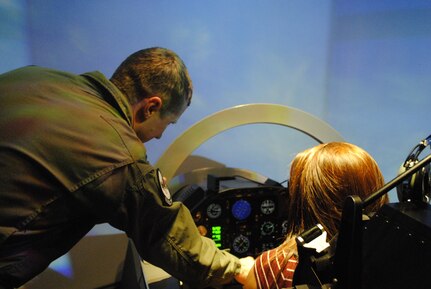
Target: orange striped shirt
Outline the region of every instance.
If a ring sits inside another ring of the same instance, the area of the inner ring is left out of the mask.
[[[271,250],[263,252],[261,255],[256,258],[254,268],[258,286],[259,289],[281,289],[293,287],[293,275],[298,263],[298,257],[285,247],[278,247]]]

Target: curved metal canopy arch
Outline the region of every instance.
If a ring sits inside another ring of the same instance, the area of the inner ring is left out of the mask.
[[[304,133],[311,137],[320,143],[335,141],[344,141],[340,134],[327,123],[306,112],[288,106],[273,104],[245,104],[219,111],[201,120],[190,127],[178,137],[174,141],[161,156],[154,166],[160,168],[168,182],[174,177],[176,172],[180,166],[189,155],[207,140],[224,131],[232,128],[244,125],[261,123],[283,125],[295,129]]]

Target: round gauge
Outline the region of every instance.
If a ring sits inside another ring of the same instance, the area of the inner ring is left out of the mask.
[[[208,217],[214,219],[220,217],[221,213],[222,213],[222,209],[220,204],[216,203],[211,203],[207,208],[207,213]]]
[[[270,235],[274,232],[275,228],[275,227],[274,223],[267,221],[268,222],[264,222],[261,226],[261,234],[264,235]]]
[[[232,213],[234,217],[238,220],[245,220],[251,213],[251,206],[249,202],[245,200],[237,200],[232,207]]]
[[[250,241],[247,237],[243,235],[238,235],[233,241],[233,246],[232,246],[234,251],[241,254],[244,253],[246,253],[249,249],[250,245]]]
[[[262,202],[260,207],[263,214],[268,215],[272,214],[275,210],[275,202],[273,200],[269,199],[267,199]]]

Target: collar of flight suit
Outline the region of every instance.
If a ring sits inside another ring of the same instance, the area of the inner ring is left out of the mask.
[[[82,76],[86,77],[95,82],[106,90],[109,94],[103,94],[103,97],[110,103],[115,102],[119,111],[123,116],[130,126],[132,125],[132,108],[128,100],[124,94],[110,81],[99,71],[95,71],[86,73],[82,74]]]

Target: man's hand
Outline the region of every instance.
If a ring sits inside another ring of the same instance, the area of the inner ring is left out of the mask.
[[[235,279],[238,283],[243,284],[246,282],[249,272],[252,268],[254,264],[254,260],[253,258],[249,256],[250,257],[240,258],[241,268],[240,273],[236,275],[235,274]]]

